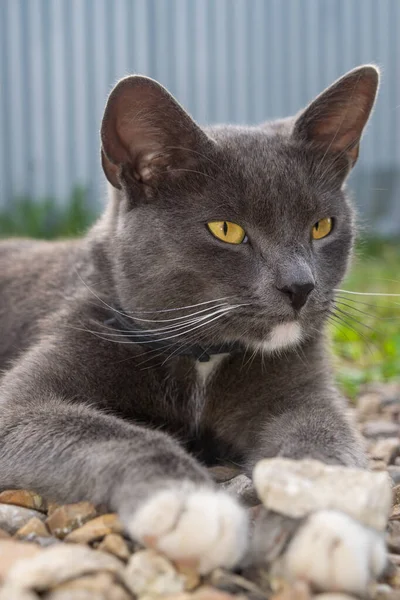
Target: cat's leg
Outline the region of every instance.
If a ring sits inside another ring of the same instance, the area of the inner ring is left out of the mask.
[[[163,433],[136,426],[87,406],[69,403],[63,399],[40,390],[36,382],[28,398],[9,393],[4,384],[0,392],[0,488],[23,488],[32,489],[59,502],[73,502],[84,500],[107,505],[110,510],[117,511],[132,537],[163,552],[172,559],[192,560],[203,573],[219,566],[231,567],[239,561],[245,551],[247,543],[247,516],[244,509],[231,496],[214,488],[206,471],[171,438]]]
[[[279,414],[267,415],[264,421],[259,415],[258,434],[258,442],[254,443],[247,455],[250,470],[258,460],[265,457],[280,456],[294,459],[313,458],[329,464],[337,464],[362,468],[367,467],[367,460],[361,437],[347,414],[344,402],[333,390],[328,393],[323,391],[320,396],[314,395],[312,399],[306,392],[303,397],[292,398],[287,403],[279,405]]]

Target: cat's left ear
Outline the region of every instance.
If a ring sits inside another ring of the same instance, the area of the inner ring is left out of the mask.
[[[313,143],[321,148],[323,153],[339,153],[348,158],[349,168],[353,167],[358,157],[360,140],[365,126],[372,110],[378,89],[379,79],[379,70],[374,65],[365,65],[351,71],[339,79],[315,99],[297,118],[294,125],[293,136],[298,139]]]

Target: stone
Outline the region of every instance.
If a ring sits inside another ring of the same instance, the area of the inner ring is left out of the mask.
[[[28,559],[20,560],[8,571],[7,582],[25,589],[32,589],[39,592],[47,590],[67,581],[81,576],[104,571],[109,573],[122,575],[124,564],[109,554],[81,545],[58,544],[52,547],[39,550],[36,555]]]
[[[311,598],[309,587],[305,582],[297,581],[292,584],[284,584],[282,589],[271,597],[271,600],[310,600]]]
[[[115,582],[115,578],[110,573],[99,573],[93,575],[85,576],[78,579],[71,580],[57,586],[50,593],[46,595],[46,600],[69,600],[73,598],[75,600],[83,599],[94,600],[131,600],[132,596],[119,585]]]
[[[66,536],[65,540],[69,542],[82,543],[89,543],[102,538],[111,533],[122,533],[124,528],[118,516],[114,513],[109,513],[91,520],[81,527],[73,531]]]
[[[399,565],[400,567],[400,556],[395,554],[389,553],[388,556],[389,560],[395,565]]]
[[[34,510],[11,504],[0,504],[0,528],[11,534],[13,534],[27,523],[30,519],[35,518],[41,520],[45,520],[45,515],[35,510]]]
[[[62,506],[58,504],[58,503],[50,501],[49,503],[48,501],[48,508],[47,512],[48,516],[51,516],[55,510],[56,510]]]
[[[192,600],[245,600],[245,597],[240,595],[232,595],[226,592],[219,590],[207,585],[203,585],[188,597]]]
[[[30,534],[23,540],[26,541],[31,541],[37,544],[43,548],[44,548],[62,543],[63,542],[59,539],[53,536],[48,535],[46,536],[37,536],[34,534]]]
[[[247,507],[251,507],[255,506],[260,503],[255,489],[252,481],[249,477],[244,474],[240,474],[235,477],[229,481],[221,483],[220,487],[225,490],[229,493],[237,497],[242,504]]]
[[[11,535],[9,533],[2,529],[0,529],[0,540],[3,539],[7,539],[11,538]]]
[[[380,439],[373,444],[369,451],[370,456],[375,460],[381,460],[387,465],[388,465],[394,462],[400,452],[400,439],[396,437],[388,437],[390,438]]]
[[[75,529],[82,526],[86,522],[96,516],[97,513],[94,505],[88,502],[80,502],[78,503],[61,506],[55,509],[47,519],[46,522],[48,528],[52,534],[62,539]]]
[[[123,537],[119,534],[115,533],[110,533],[104,537],[103,541],[99,544],[98,549],[102,551],[108,552],[116,556],[120,559],[126,561],[129,557],[131,553],[130,552],[127,544]]]
[[[175,566],[179,574],[184,577],[185,585],[185,590],[188,591],[194,590],[200,583],[200,576],[196,569],[190,566],[184,564],[180,564],[176,562]]]
[[[399,520],[400,518],[400,504],[395,504],[392,509],[392,511],[390,517],[391,520]]]
[[[124,572],[124,580],[125,584],[131,592],[137,596],[159,596],[181,594],[185,589],[185,579],[184,575],[178,573],[170,561],[153,550],[142,550],[132,555]]]
[[[359,421],[362,422],[367,421],[368,419],[376,417],[377,414],[379,414],[382,402],[382,397],[380,393],[369,392],[371,393],[366,393],[360,396],[357,402],[357,416]]]
[[[366,525],[381,531],[385,529],[392,502],[392,492],[387,474],[383,472],[375,472],[333,465],[327,465],[315,460],[308,459],[297,461],[281,458],[261,460],[254,469],[253,478],[259,496],[266,508],[293,518],[302,518],[317,510],[330,509],[342,511]]]
[[[388,535],[387,542],[389,550],[398,554],[400,554],[400,520],[391,520],[388,525]]]
[[[313,600],[356,600],[354,597],[347,594],[341,593],[334,592],[330,593],[323,593],[313,596]]]
[[[394,484],[395,485],[400,484],[400,466],[390,465],[387,468],[387,472],[388,472]]]
[[[27,590],[21,589],[20,587],[11,585],[6,585],[0,588],[0,600],[39,600],[39,596],[37,596],[34,592]]]
[[[378,421],[372,421],[368,422],[363,425],[362,430],[363,435],[367,438],[378,438],[380,437],[385,438],[392,438],[400,435],[400,428],[399,424],[394,423],[387,421],[380,420]]]
[[[0,493],[0,504],[11,504],[40,511],[41,512],[47,512],[47,505],[44,499],[39,495],[33,492],[28,491],[24,490],[7,490]]]
[[[211,585],[214,588],[233,594],[247,594],[251,595],[252,600],[264,600],[265,596],[265,592],[254,582],[252,580],[256,578],[254,572],[249,574],[249,578],[243,576],[221,568],[216,568],[207,576],[207,584]],[[268,589],[271,587],[268,584]]]
[[[224,483],[232,479],[238,475],[241,474],[241,470],[237,467],[233,466],[218,465],[213,467],[208,468],[208,471],[213,478],[216,483]]]
[[[22,559],[33,557],[41,551],[35,544],[17,541],[12,539],[2,539],[0,542],[0,581],[4,580],[13,566]]]
[[[48,530],[44,522],[36,517],[33,517],[23,526],[15,533],[15,537],[19,539],[30,537],[49,537],[50,535]]]

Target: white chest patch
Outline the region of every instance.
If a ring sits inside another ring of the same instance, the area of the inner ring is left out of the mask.
[[[191,400],[193,407],[193,413],[195,429],[198,430],[206,399],[206,391],[207,383],[213,375],[222,361],[229,354],[219,354],[217,355],[212,355],[209,361],[205,362],[196,361],[195,365],[197,377],[196,385],[194,387],[193,394]]]
[[[275,326],[270,332],[268,340],[260,344],[260,349],[270,352],[298,344],[302,338],[302,332],[300,324],[294,321],[293,322],[283,323]]]
[[[198,383],[202,388],[206,383],[207,379],[213,374],[218,366],[222,361],[228,354],[217,354],[211,356],[209,361],[205,362],[196,361],[196,368]]]

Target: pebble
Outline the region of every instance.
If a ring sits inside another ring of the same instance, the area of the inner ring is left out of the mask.
[[[400,554],[400,520],[391,520],[388,525],[388,537],[387,542],[389,550],[396,553]]]
[[[0,581],[5,579],[13,565],[19,560],[35,556],[41,550],[35,544],[17,541],[12,539],[2,539],[0,542]]]
[[[20,560],[8,571],[7,582],[23,589],[33,589],[37,591],[44,591],[54,587],[68,580],[77,578],[82,575],[104,571],[115,574],[122,574],[123,568],[123,563],[109,554],[94,550],[86,546],[76,545],[60,544],[49,548],[39,550],[35,547],[37,554],[29,559]]]
[[[102,538],[111,533],[123,533],[123,526],[118,516],[114,513],[109,513],[98,517],[89,521],[82,526],[68,534],[65,539],[69,542],[82,543],[89,543]]]
[[[208,471],[213,478],[216,483],[224,483],[232,479],[241,473],[241,471],[238,467],[226,466],[219,465],[212,467],[208,468]]]
[[[229,481],[221,484],[221,488],[224,489],[231,494],[237,497],[242,504],[247,507],[252,507],[258,505],[260,501],[258,497],[252,481],[249,477],[244,474],[240,474],[235,477]]]
[[[371,472],[364,470],[324,464],[318,461],[309,459],[298,461],[281,458],[261,460],[256,466],[253,473],[254,482],[259,496],[266,508],[293,518],[302,518],[314,511],[325,509],[330,509],[342,511],[368,526],[380,530],[384,530],[391,510],[392,490],[386,472]]]
[[[78,503],[65,505],[55,509],[47,519],[46,522],[48,528],[52,534],[58,537],[63,538],[75,529],[82,526],[87,521],[95,517],[97,513],[94,505],[88,502],[80,502]]]
[[[246,600],[245,596],[239,595],[233,595],[216,589],[207,585],[205,585],[200,587],[193,593],[187,596],[191,600]],[[299,598],[298,600],[304,600]]]
[[[357,417],[360,422],[363,422],[379,414],[382,402],[382,397],[380,393],[369,392],[371,393],[366,393],[360,396],[357,402]]]
[[[224,569],[218,568],[212,571],[207,578],[207,583],[220,590],[237,594],[250,594],[252,599],[253,600],[264,600],[266,594],[257,584],[243,576],[236,574]]]
[[[122,536],[116,533],[110,533],[104,537],[103,541],[99,544],[98,549],[102,551],[108,552],[116,556],[122,560],[127,561],[131,553],[126,542]]]
[[[145,596],[153,596],[172,595],[179,594],[185,591],[185,576],[178,573],[170,561],[153,550],[142,550],[132,555],[124,573],[124,581],[126,586],[138,597]]]
[[[330,593],[323,593],[313,596],[313,600],[356,600],[354,597],[347,594],[341,593],[334,592]]]
[[[47,512],[47,504],[43,498],[39,495],[33,492],[28,491],[24,490],[7,490],[0,493],[0,503],[17,505],[19,506],[36,510],[43,512]]]
[[[301,581],[297,581],[290,585],[284,583],[283,589],[278,592],[271,597],[271,600],[309,600],[311,597],[309,587],[306,583]]]
[[[2,529],[0,529],[0,539],[7,539],[11,537],[9,533]]]
[[[372,444],[369,450],[370,456],[374,459],[383,461],[385,466],[393,463],[397,457],[400,451],[400,439],[397,437],[390,437],[385,439],[380,439]]]
[[[362,434],[367,438],[391,438],[400,435],[400,428],[399,424],[394,423],[387,421],[380,420],[378,421],[371,421],[364,424],[362,428]]]
[[[45,515],[35,510],[11,504],[0,504],[0,528],[11,534],[13,534],[27,523],[34,517],[44,521]]]
[[[44,522],[36,517],[33,517],[23,526],[15,533],[15,537],[21,539],[25,538],[34,536],[35,537],[49,537],[49,532]]]
[[[75,600],[85,599],[92,600],[131,600],[132,596],[119,585],[115,582],[115,578],[110,573],[98,573],[69,581],[57,586],[46,596],[46,600],[69,600],[73,598]]]
[[[400,466],[390,465],[386,468],[394,484],[395,485],[400,484]]]
[[[0,600],[39,600],[39,596],[37,596],[34,592],[27,590],[22,590],[21,588],[11,585],[6,585],[0,588]]]

